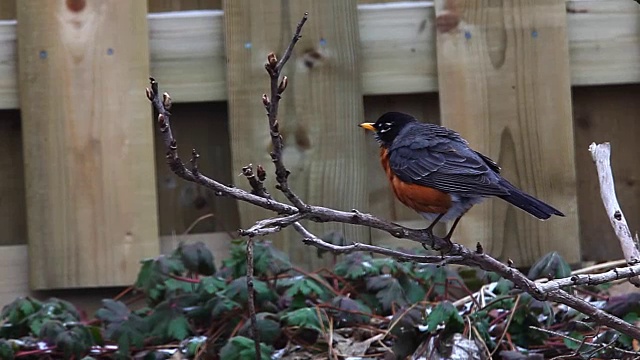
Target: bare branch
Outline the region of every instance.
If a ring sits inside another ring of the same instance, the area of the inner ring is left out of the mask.
[[[151,89],[147,89],[147,96],[157,110],[161,137],[167,150],[168,163],[174,173],[185,180],[194,182],[213,190],[216,194],[226,196],[264,208],[286,216],[263,220],[250,229],[241,232],[250,238],[261,232],[273,233],[287,226],[293,226],[303,237],[303,243],[337,253],[346,253],[356,251],[372,252],[393,257],[402,260],[428,263],[459,264],[476,267],[493,272],[513,282],[516,287],[530,294],[538,300],[549,300],[564,304],[590,317],[599,324],[604,325],[640,340],[640,329],[595,307],[587,302],[561,290],[562,282],[556,281],[543,285],[530,280],[518,270],[502,263],[484,252],[480,243],[475,251],[456,243],[451,244],[446,240],[433,235],[429,231],[412,229],[400,226],[356,210],[349,212],[305,204],[289,187],[287,181],[289,173],[282,161],[282,151],[283,145],[277,117],[280,96],[286,87],[286,80],[279,84],[280,71],[290,56],[306,19],[306,15],[299,23],[293,38],[281,60],[277,60],[275,54],[269,54],[265,67],[271,79],[271,98],[263,95],[263,103],[268,112],[271,139],[273,144],[271,156],[276,168],[276,179],[279,188],[294,206],[288,205],[271,198],[269,195],[256,190],[259,186],[252,184],[253,194],[246,191],[222,184],[199,173],[187,169],[178,156],[176,141],[173,137],[170,125],[170,114],[167,108],[170,104],[170,97],[166,93],[160,101],[157,82],[151,77]],[[447,249],[446,256],[426,256],[410,254],[365,244],[356,243],[345,246],[338,246],[325,242],[309,232],[297,220],[306,219],[317,222],[333,222],[353,224],[383,230],[396,237],[412,240],[435,249]],[[634,268],[630,270],[617,269],[618,278],[633,276],[638,269]],[[263,182],[265,174],[258,172],[258,180]],[[574,281],[581,283],[585,281],[580,277]],[[603,275],[601,280],[610,275]]]
[[[584,285],[590,285],[592,286],[611,282],[617,280],[627,278],[631,278],[640,274],[640,264],[614,269],[603,273],[593,274],[573,275],[569,277],[554,280],[538,285],[540,291],[544,293],[567,286]]]
[[[252,188],[252,194],[265,198],[271,199],[271,195],[268,192],[264,186],[263,181],[253,173],[253,166],[250,164],[242,168],[242,172],[249,182],[249,183]],[[258,169],[262,169],[262,167],[258,165]]]
[[[301,37],[302,28],[308,19],[308,13],[305,12],[303,17],[298,24],[294,33],[294,35],[290,43],[285,51],[281,60],[276,65],[274,70],[279,72],[286,63],[291,55],[294,47],[298,41]]]
[[[610,161],[610,156],[611,152],[610,143],[606,142],[602,144],[592,143],[589,147],[593,161],[595,162],[599,180],[602,200],[612,226],[620,242],[624,256],[628,263],[632,265],[640,262],[640,252],[637,247],[617,199]],[[629,278],[629,281],[636,286],[640,286],[640,277]]]
[[[277,187],[296,208],[303,212],[308,211],[308,207],[298,196],[293,193],[288,184],[288,178],[290,171],[286,169],[282,158],[283,144],[283,140],[279,130],[278,111],[281,95],[286,89],[288,82],[286,76],[280,81],[281,70],[291,56],[294,47],[301,36],[302,28],[308,18],[308,12],[304,16],[298,24],[296,30],[292,39],[284,53],[283,57],[278,61],[274,53],[268,54],[265,67],[270,77],[270,84],[271,96],[270,100],[265,94],[262,98],[263,103],[267,109],[267,113],[268,117],[273,150],[270,155],[275,166],[276,180],[278,184]]]
[[[253,242],[253,238],[249,237],[247,242],[246,249],[247,269],[246,278],[247,282],[248,304],[251,324],[250,329],[251,336],[254,341],[256,356],[257,360],[261,359],[260,343],[259,334],[257,326],[256,310],[255,305],[255,293],[253,281],[254,267]]]
[[[299,223],[294,223],[293,228],[303,236],[302,240],[305,244],[314,246],[318,248],[330,251],[334,253],[369,252],[389,256],[401,261],[411,261],[419,263],[441,263],[446,259],[449,263],[456,264],[464,262],[463,257],[457,256],[439,256],[417,255],[366,244],[355,242],[350,245],[341,246],[328,243],[314,235],[305,228]]]
[[[171,134],[168,116],[164,123],[166,128],[164,132],[161,122],[161,135],[168,146],[169,164],[174,173],[186,180],[195,182],[224,195],[262,207],[280,214],[291,215],[299,214],[303,218],[318,222],[336,222],[360,225],[383,230],[396,237],[411,240],[434,247],[442,246],[446,248],[448,242],[423,230],[409,229],[380,219],[372,215],[357,211],[347,212],[316,206],[308,206],[308,210],[302,213],[296,208],[272,199],[268,199],[251,194],[243,190],[226,186],[199,173],[194,174],[186,168],[177,155],[177,148]],[[587,302],[558,289],[551,289],[547,292],[540,289],[540,285],[530,280],[518,270],[502,263],[481,251],[475,251],[454,242],[446,256],[458,257],[452,263],[475,266],[487,271],[492,271],[513,282],[516,286],[539,300],[552,300],[566,305],[589,316],[600,324],[608,326],[634,338],[640,338],[640,329],[595,307]],[[303,234],[305,243],[324,249],[337,252],[367,251],[413,261],[428,262],[443,262],[443,257],[437,257],[438,261],[425,258],[417,258],[413,255],[363,244],[354,244],[344,247],[340,247],[324,242],[316,237]],[[295,221],[293,227],[299,231],[304,227]],[[154,105],[163,103],[153,101]]]

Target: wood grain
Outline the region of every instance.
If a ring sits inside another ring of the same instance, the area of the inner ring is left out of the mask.
[[[424,3],[411,3],[397,4],[388,4],[364,5],[359,6],[358,18],[360,26],[362,57],[362,72],[363,90],[365,95],[417,93],[438,90],[434,22],[434,10],[432,6],[424,6]]]
[[[614,233],[608,221],[600,196],[597,173],[588,149],[590,143],[611,142],[612,152],[611,161],[616,190],[620,204],[633,234],[640,229],[640,168],[634,165],[640,157],[640,147],[637,140],[640,133],[640,104],[636,100],[640,85],[627,85],[587,87],[573,87],[573,110],[575,134],[575,143],[579,212],[582,255],[584,260],[603,261],[621,258],[622,252]]]
[[[511,258],[517,266],[526,266],[550,251],[557,251],[572,263],[580,261],[580,248],[576,196],[576,181],[570,89],[569,56],[566,32],[566,15],[564,2],[556,0],[515,0],[511,2],[457,2],[449,0],[437,0],[436,5],[437,21],[441,20],[443,25],[437,33],[437,46],[442,124],[461,133],[475,149],[495,159],[503,168],[502,175],[525,191],[559,208],[567,215],[563,218],[553,217],[544,223],[501,200],[490,200],[473,208],[462,220],[456,232],[457,240],[470,246],[480,241],[487,252],[502,259]],[[454,24],[448,28],[445,23]]]
[[[18,4],[18,17],[20,98],[22,111],[31,284],[33,289],[43,289],[125,285],[135,280],[141,258],[157,255],[159,251],[151,111],[143,93],[149,73],[146,3],[111,1],[96,2],[43,2],[37,7],[24,2]]]
[[[571,80],[573,85],[620,84],[640,82],[640,25],[640,5],[635,1],[603,0],[573,0],[566,3],[568,13],[567,20],[567,34],[570,40]]]
[[[284,162],[292,172],[290,183],[294,191],[309,203],[320,204],[346,210],[354,208],[367,210],[368,200],[365,134],[358,126],[363,117],[361,83],[360,76],[356,1],[270,1],[254,2],[233,0],[224,2],[230,114],[233,173],[238,173],[242,166],[250,163],[266,165],[268,176],[266,186],[271,193],[279,195],[274,186],[273,167],[269,158],[270,141],[267,120],[260,98],[269,88],[269,80],[264,68],[267,53],[274,51],[279,55],[289,42],[296,24],[306,10],[313,15],[303,30],[303,35],[283,73],[289,78],[289,85],[281,103],[279,124],[285,141]],[[298,235],[288,230],[276,237],[276,244],[291,255],[292,261],[310,268],[316,268],[323,264],[300,240]],[[330,230],[343,231],[348,239],[369,242],[367,229],[348,225],[311,223],[308,228],[319,236]],[[272,214],[245,204],[240,204],[241,223],[244,227],[258,219]],[[238,177],[234,179],[238,187],[248,188],[245,179]]]
[[[0,227],[2,231],[0,238],[0,245],[6,245],[27,244],[27,237],[25,191],[25,185],[20,115],[19,110],[0,110],[0,151],[3,155],[0,159],[0,169],[2,181],[0,181]],[[27,267],[27,263],[21,266]]]
[[[362,4],[358,6],[358,21],[361,37],[361,61],[363,94],[374,95],[432,92],[438,90],[435,45],[435,19],[433,3],[424,1],[382,4]],[[149,14],[151,64],[154,76],[166,79],[163,84],[174,93],[175,102],[210,101],[226,100],[226,58],[224,50],[223,15],[218,9]],[[640,8],[630,0],[570,0],[566,2],[571,66],[571,82],[578,85],[640,83],[640,63],[636,60],[640,52]],[[18,108],[15,21],[0,21],[0,109]]]
[[[147,0],[148,4],[148,10],[150,13],[155,12],[180,11],[212,9],[222,9],[222,0]]]
[[[152,14],[148,15],[149,23],[149,38],[151,69],[152,73],[164,88],[171,93],[174,103],[226,100],[227,96],[226,81],[226,60],[223,38],[223,12],[219,10],[213,11],[195,11],[165,14]]]
[[[15,109],[19,108],[18,97],[17,45],[16,30],[16,20],[10,20],[4,21],[0,20],[0,109]]]
[[[183,234],[188,228],[192,227],[190,233],[199,233],[227,231],[232,232],[239,228],[239,215],[236,201],[229,198],[215,196],[213,192],[201,186],[183,180],[177,177],[166,164],[164,144],[156,140],[156,163],[158,178],[158,199],[160,231],[161,235]],[[232,184],[230,138],[228,124],[226,103],[218,102],[216,103],[203,103],[175,104],[171,109],[173,116],[172,128],[176,135],[184,157],[189,156],[189,150],[195,148],[201,156],[199,167],[202,172],[226,184]],[[199,221],[192,226],[200,217],[212,215]]]

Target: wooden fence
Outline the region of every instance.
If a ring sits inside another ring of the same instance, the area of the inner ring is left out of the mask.
[[[174,127],[183,153],[195,146],[202,154],[202,171],[225,182],[247,187],[238,170],[248,163],[269,165],[267,127],[259,96],[269,87],[263,64],[268,51],[282,51],[300,14],[309,10],[311,17],[292,61],[285,70],[291,84],[282,103],[282,123],[293,188],[308,202],[346,209],[357,208],[410,226],[423,227],[425,222],[393,199],[377,160],[376,143],[354,125],[390,110],[407,111],[426,121],[440,122],[461,132],[477,148],[502,163],[506,176],[525,189],[562,209],[568,217],[541,223],[495,200],[473,209],[462,222],[458,240],[472,246],[479,240],[488,252],[524,267],[548,251],[559,250],[569,261],[608,260],[621,255],[600,203],[595,172],[586,148],[591,141],[612,141],[614,174],[621,203],[632,228],[640,227],[640,168],[633,165],[638,157],[640,69],[640,7],[633,0],[514,0],[499,7],[452,1],[384,3],[351,0],[301,1],[165,1],[133,2],[77,0],[33,3],[2,1],[0,10],[0,38],[0,147],[3,151],[0,220],[4,235],[0,239],[0,301],[4,303],[33,290],[126,286],[133,281],[141,258],[169,251],[180,240],[203,240],[212,246],[219,260],[226,252],[230,232],[267,213],[224,198],[176,178],[166,167],[161,144],[154,143],[155,131],[143,90],[150,73],[174,99]],[[391,246],[412,246],[407,242],[357,227],[311,224],[317,234],[340,229],[351,239]],[[301,245],[294,234],[286,231],[273,239],[297,262],[314,268],[325,264],[312,250]],[[107,296],[111,290],[52,293],[68,297]]]

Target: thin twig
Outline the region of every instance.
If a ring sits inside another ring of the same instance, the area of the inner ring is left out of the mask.
[[[289,59],[296,44],[300,38],[302,29],[308,18],[308,13],[305,13],[303,17],[298,24],[292,39],[284,53],[282,58],[278,61],[276,55],[273,53],[268,54],[265,67],[270,77],[270,81],[271,99],[263,94],[263,103],[268,111],[268,117],[273,150],[270,154],[275,167],[277,186],[292,204],[301,211],[307,211],[307,205],[289,188],[288,181],[289,172],[284,165],[282,157],[283,145],[282,137],[279,131],[278,111],[281,94],[285,91],[288,84],[288,80],[286,76],[280,80],[281,70]]]
[[[594,272],[599,270],[613,268],[622,266],[627,264],[627,260],[621,259],[619,260],[615,260],[597,264],[583,268],[572,271],[572,275],[584,274]]]
[[[147,96],[157,111],[161,137],[167,151],[168,164],[176,175],[188,181],[194,182],[212,190],[218,195],[231,197],[275,212],[280,215],[292,215],[301,214],[301,218],[317,222],[334,222],[352,224],[383,230],[396,237],[412,240],[436,249],[447,249],[445,258],[414,255],[364,244],[355,244],[344,246],[337,246],[323,241],[309,232],[297,221],[289,224],[303,235],[305,244],[339,253],[358,251],[374,252],[399,259],[420,262],[442,262],[467,265],[493,272],[513,282],[516,287],[530,294],[538,300],[562,303],[588,316],[598,323],[609,327],[634,338],[640,339],[640,328],[626,322],[595,307],[591,304],[564,291],[554,287],[541,290],[540,285],[529,279],[517,269],[510,267],[485,253],[479,245],[475,251],[456,243],[450,244],[448,240],[435,236],[428,231],[406,228],[358,211],[346,212],[319,206],[307,205],[289,188],[287,181],[289,173],[282,162],[282,144],[277,117],[280,94],[286,89],[287,81],[284,77],[279,84],[280,71],[290,56],[293,48],[300,35],[300,31],[306,20],[306,15],[300,22],[292,40],[281,60],[277,61],[275,54],[269,54],[266,67],[271,79],[271,100],[264,94],[263,103],[268,112],[273,147],[272,158],[276,167],[276,175],[279,188],[294,206],[288,205],[268,197],[259,196],[231,186],[226,186],[196,171],[188,170],[178,156],[177,143],[171,132],[169,107],[171,102],[169,95],[165,93],[160,100],[157,82],[151,77],[151,88],[147,90]],[[633,276],[629,270],[623,273],[618,269],[620,277]]]
[[[605,349],[610,348],[614,350],[619,351],[625,354],[638,356],[638,353],[618,348],[613,346],[612,343],[606,344],[598,343],[594,343],[584,342],[583,345],[590,347],[595,348],[596,351]],[[581,344],[581,341],[570,336],[557,332],[533,326],[529,326],[531,329],[556,336]]]
[[[206,219],[210,218],[215,217],[215,214],[211,213],[207,213],[209,214],[205,214],[199,217],[191,223],[183,233],[183,235],[186,235],[190,233],[197,224]]]
[[[507,333],[512,320],[515,314],[515,313],[518,309],[518,304],[520,300],[520,296],[516,296],[516,300],[515,301],[511,312],[509,316],[504,329],[500,337],[496,342],[496,348],[490,353],[490,357],[491,359],[497,350],[498,350],[501,343],[504,337]]]
[[[540,290],[540,285],[530,280],[517,269],[512,268],[481,251],[472,250],[460,244],[453,243],[446,255],[459,257],[459,261],[451,262],[471,266],[478,267],[486,271],[494,272],[511,281],[520,289],[527,292],[537,299],[543,301],[547,300],[559,302],[587,315],[598,323],[609,327],[634,338],[640,339],[640,328],[598,309],[587,302],[558,289],[553,289],[546,293]],[[158,100],[157,83],[152,79],[152,89],[146,92],[163,119],[160,123],[160,132],[167,149],[169,165],[173,172],[183,179],[197,183],[215,191],[217,194],[224,195],[285,215],[292,215],[300,213],[300,209],[275,200],[257,196],[241,189],[226,186],[199,173],[195,174],[186,168],[177,155],[177,145],[171,134],[169,119],[162,102]],[[396,237],[411,240],[434,247],[448,248],[449,244],[446,240],[422,230],[411,229],[397,225],[359,211],[347,212],[318,206],[308,205],[303,218],[318,222],[333,222],[354,224],[382,230]],[[337,252],[347,252],[358,251],[375,252],[404,260],[427,262],[433,262],[431,258],[408,254],[397,251],[379,248],[364,244],[354,244],[342,247],[327,243],[312,235],[299,222],[291,224],[297,231],[302,233],[306,244]],[[444,260],[438,256],[438,261]]]
[[[593,161],[595,162],[599,180],[602,200],[609,219],[621,246],[624,256],[628,263],[632,265],[640,263],[640,252],[636,245],[621,208],[617,199],[612,171],[610,161],[611,150],[610,143],[606,142],[601,144],[592,143],[589,147]],[[640,287],[640,277],[637,277],[628,279],[633,284]]]
[[[252,189],[252,194],[265,198],[272,198],[264,186],[262,177],[261,173],[264,173],[264,169],[259,165],[257,170],[258,172],[258,176],[255,175],[253,171],[253,167],[250,163],[249,165],[242,168],[242,173],[248,180]]]
[[[616,269],[597,274],[590,274],[574,275],[564,278],[550,281],[538,285],[539,290],[542,292],[548,292],[554,289],[559,289],[565,286],[574,285],[590,285],[592,286],[612,282],[612,281],[627,278],[631,278],[639,274],[640,274],[640,264]]]
[[[260,343],[259,334],[257,326],[256,310],[255,305],[255,296],[253,280],[254,270],[253,241],[253,237],[248,237],[246,250],[247,266],[247,272],[246,277],[247,281],[248,301],[248,305],[251,322],[251,336],[254,341],[256,356],[257,360],[261,359]]]

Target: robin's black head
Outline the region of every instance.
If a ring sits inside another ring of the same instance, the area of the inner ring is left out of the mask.
[[[387,112],[380,117],[375,123],[363,123],[358,126],[375,132],[375,138],[382,146],[386,147],[390,146],[395,138],[406,125],[417,121],[413,116],[398,112]]]

